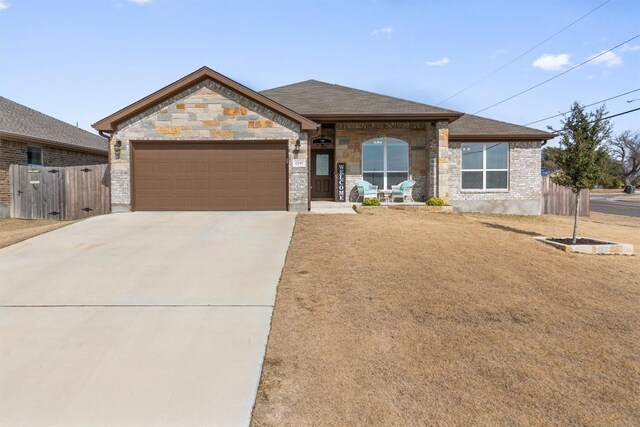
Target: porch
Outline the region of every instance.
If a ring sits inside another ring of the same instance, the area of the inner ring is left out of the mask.
[[[347,202],[323,201],[312,201],[311,206],[310,213],[323,214],[356,214],[355,208],[361,206],[361,203]],[[382,202],[380,207],[368,207],[376,209],[382,208],[404,210],[415,210],[429,212],[443,212],[447,213],[456,210],[451,206],[428,206],[420,202],[407,202],[403,203],[399,202],[395,203],[391,202]]]
[[[364,122],[322,123],[320,137],[312,137],[309,144],[310,180],[310,200],[315,201],[338,201],[357,202],[359,197],[357,183],[363,180],[370,183],[380,191],[378,198],[391,206],[397,203],[390,203],[392,187],[404,181],[413,181],[414,185],[410,196],[416,202],[423,202],[430,197],[437,196],[448,197],[448,174],[447,149],[448,143],[447,124],[439,121],[429,122],[416,122]]]

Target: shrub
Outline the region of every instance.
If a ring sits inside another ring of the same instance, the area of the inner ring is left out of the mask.
[[[362,206],[380,206],[381,204],[378,198],[371,198],[363,201]]]
[[[447,204],[444,200],[438,197],[431,197],[426,201],[426,205],[429,206],[446,206]]]

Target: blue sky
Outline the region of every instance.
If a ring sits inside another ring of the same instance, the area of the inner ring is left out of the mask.
[[[117,0],[0,0],[0,95],[91,131],[90,124],[205,65],[257,91],[313,78],[435,105],[486,75],[603,3],[606,0],[500,1],[432,1],[404,0],[331,1]],[[441,105],[446,108],[473,113],[553,76],[640,33],[640,0],[611,0],[595,12],[483,82]],[[567,110],[573,100],[587,104],[640,88],[640,37],[624,46],[515,99],[480,113],[487,117],[523,124]],[[607,109],[612,114],[640,107],[640,91],[608,102]],[[640,130],[640,111],[613,119],[614,131]],[[535,124],[543,130],[547,124],[559,126],[558,118]]]

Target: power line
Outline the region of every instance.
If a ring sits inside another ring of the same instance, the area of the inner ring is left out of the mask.
[[[603,119],[601,120],[608,119],[623,115],[640,110],[640,107],[635,109],[625,111],[625,112],[619,113],[612,115],[601,118]]]
[[[572,22],[558,31],[523,53],[500,67],[496,69],[470,85],[435,105],[438,106],[450,100],[487,79],[531,52],[564,31],[585,18],[611,1],[612,0],[606,0],[598,6],[576,20]]]
[[[475,112],[472,114],[477,114],[487,110],[508,101],[517,97],[553,80],[588,63],[617,48],[629,42],[634,40],[640,36],[640,33],[621,43],[590,58],[558,74],[535,85],[513,95],[489,106]]]
[[[635,109],[629,110],[619,113],[612,115],[606,116],[599,119],[592,120],[586,123],[593,123],[599,120],[601,120],[600,121],[609,119],[627,114],[640,110],[640,107]],[[557,130],[551,129],[555,132],[562,131],[566,129],[566,128],[562,127],[564,128]]]
[[[639,89],[632,90],[612,97],[599,101],[583,106],[585,107],[589,107],[614,99],[630,94],[635,92],[640,91],[640,87]],[[567,111],[561,113],[538,120],[524,124],[523,126],[526,126],[537,123],[554,118],[561,116],[570,112],[571,111]]]

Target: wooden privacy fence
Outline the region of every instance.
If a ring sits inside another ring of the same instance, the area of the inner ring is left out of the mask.
[[[575,210],[575,195],[571,189],[554,183],[549,175],[542,177],[542,213],[545,214],[570,216],[574,215]],[[578,207],[579,216],[590,216],[590,207],[589,202],[590,194],[589,190],[582,190]]]
[[[47,219],[74,220],[107,213],[109,212],[109,186],[108,165],[99,165],[64,167],[51,167],[10,165],[11,217],[27,219]]]

